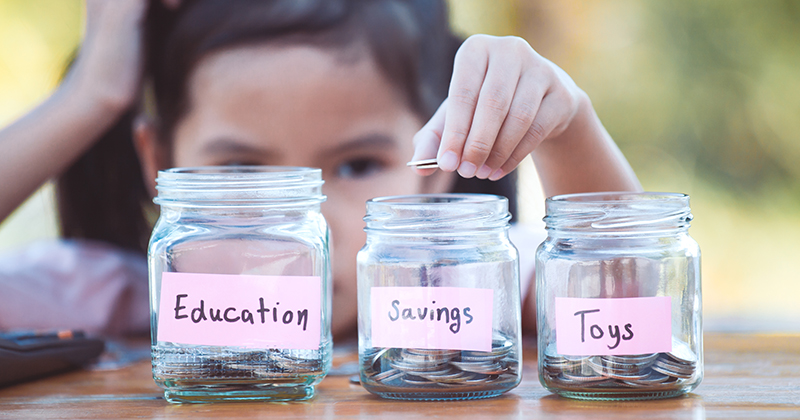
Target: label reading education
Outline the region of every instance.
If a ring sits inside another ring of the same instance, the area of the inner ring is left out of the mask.
[[[158,341],[200,345],[225,346],[239,346],[248,348],[318,349],[320,344],[321,312],[321,278],[316,276],[279,276],[231,275],[164,272],[162,276],[157,335]]]

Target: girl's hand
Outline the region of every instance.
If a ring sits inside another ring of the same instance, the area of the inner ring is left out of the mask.
[[[440,170],[451,172],[456,170],[465,178],[476,176],[482,179],[498,180],[510,172],[543,141],[561,134],[570,125],[585,95],[564,71],[535,52],[525,40],[517,37],[497,37],[485,35],[475,35],[467,39],[457,52],[448,97],[430,120],[415,136],[415,153],[412,160],[431,158],[435,153]],[[419,173],[425,175],[433,173],[435,169],[421,169]]]
[[[148,0],[86,0],[86,27],[85,36],[76,61],[64,84],[106,110],[121,112],[129,107],[137,97],[142,68],[142,22],[148,5]]]
[[[86,0],[86,26],[85,37],[76,61],[65,82],[75,92],[88,96],[89,100],[106,110],[122,112],[132,104],[138,95],[143,63],[143,22],[149,0]],[[177,7],[181,0],[160,0],[168,7]]]
[[[0,130],[0,179],[12,179],[0,188],[0,220],[4,220],[9,214],[46,181],[62,173],[103,135],[135,101],[138,95],[143,62],[142,45],[143,31],[142,24],[148,5],[148,0],[86,0],[86,34],[78,56],[65,80],[49,98],[12,124]],[[178,0],[150,0],[163,2],[168,7],[176,7]]]

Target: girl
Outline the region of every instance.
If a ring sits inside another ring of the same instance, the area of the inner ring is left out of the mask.
[[[8,258],[1,287],[17,291],[0,295],[18,306],[35,299],[46,310],[37,322],[105,331],[147,330],[146,280],[143,255],[152,220],[147,218],[159,168],[212,165],[281,165],[321,167],[328,199],[322,208],[332,232],[334,294],[333,331],[336,336],[350,334],[356,327],[355,255],[364,242],[363,217],[365,200],[376,196],[444,192],[486,192],[514,196],[513,170],[525,156],[532,155],[546,194],[641,189],[635,176],[598,119],[586,94],[560,69],[536,53],[523,39],[479,35],[462,42],[450,32],[443,0],[193,0],[153,2],[148,9],[145,0],[87,0],[87,38],[71,73],[53,97],[0,134],[0,173],[7,181],[0,197],[0,214],[4,217],[47,178],[59,175],[59,208],[63,236],[111,243],[115,248],[85,241],[45,245],[42,262],[31,258],[29,249]],[[64,288],[75,300],[27,296],[19,278],[10,280],[11,273],[23,273],[49,290]],[[529,289],[535,240],[523,234],[511,236],[520,249],[523,290]],[[2,302],[0,327],[42,327],[18,316]],[[436,157],[441,170],[408,170],[405,161]],[[82,262],[59,271],[44,269],[66,259]],[[86,309],[72,321],[58,314],[69,312],[71,304]],[[142,112],[130,110],[143,85]],[[95,268],[104,264],[123,268],[111,274]]]

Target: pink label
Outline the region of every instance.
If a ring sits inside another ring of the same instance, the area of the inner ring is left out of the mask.
[[[615,298],[556,298],[555,300],[555,317],[557,350],[559,354],[579,356],[598,355],[632,355],[672,351],[671,297]]]
[[[249,348],[318,349],[320,344],[321,312],[321,279],[316,276],[282,276],[230,275],[164,272],[162,276],[157,336],[158,341],[200,345],[223,346],[237,346]]]
[[[454,287],[372,287],[371,293],[372,346],[381,347],[492,351],[493,289],[458,288]]]

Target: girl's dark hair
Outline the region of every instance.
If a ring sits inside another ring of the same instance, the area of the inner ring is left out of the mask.
[[[105,241],[130,250],[145,251],[152,228],[145,215],[146,203],[151,199],[144,183],[138,159],[133,145],[132,132],[134,114],[132,110],[127,112],[80,158],[57,179],[56,190],[61,236],[68,238],[81,238]]]
[[[202,58],[217,50],[248,44],[269,42],[315,44],[325,47],[342,48],[364,45],[383,73],[394,86],[406,94],[409,106],[426,121],[447,95],[455,53],[463,40],[451,33],[445,0],[183,0],[177,10],[166,9],[159,1],[153,1],[147,18],[146,33],[147,57],[146,75],[154,87],[160,142],[171,142],[173,129],[188,110],[188,84],[191,73]],[[149,201],[132,145],[132,114],[128,113],[80,160],[58,179],[58,198],[63,236],[104,240],[128,248],[144,250],[150,228],[143,207]],[[513,174],[495,182],[457,177],[453,192],[473,192],[499,194],[509,198],[512,215],[516,209],[516,183]]]

